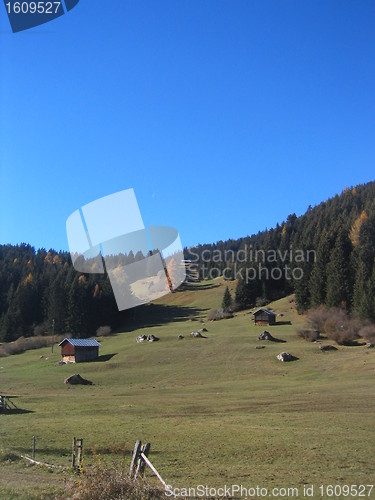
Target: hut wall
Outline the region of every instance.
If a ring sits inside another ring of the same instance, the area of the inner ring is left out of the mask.
[[[66,356],[73,356],[74,358],[74,346],[68,342],[67,341],[60,347],[62,347],[62,351],[61,352],[63,357]]]
[[[98,355],[99,351],[98,347],[75,347],[75,361],[78,362],[82,362],[94,360],[98,358]]]

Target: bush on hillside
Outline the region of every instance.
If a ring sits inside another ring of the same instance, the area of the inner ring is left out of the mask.
[[[301,330],[297,330],[297,334],[299,337],[311,342],[313,342],[319,339],[320,337],[320,335],[318,331],[314,330],[304,329],[299,329]]]
[[[359,336],[364,339],[371,343],[375,343],[375,325],[373,324],[368,324],[370,325],[363,326],[359,331]]]
[[[317,340],[322,333],[326,335],[329,339],[333,340],[342,345],[351,345],[360,337],[359,333],[362,327],[361,322],[355,318],[350,318],[347,312],[340,308],[333,308],[329,309],[322,307],[311,311],[310,311],[307,316],[308,331],[316,332],[317,337],[313,340]],[[297,332],[299,336],[308,340],[312,340],[314,336],[313,334],[304,334]]]
[[[110,326],[106,325],[107,326],[100,326],[96,331],[96,335],[102,337],[109,336],[112,332],[112,330]]]
[[[38,337],[40,336],[49,335],[51,332],[51,326],[49,322],[48,321],[44,321],[44,322],[35,326],[34,325],[33,332],[34,336]]]
[[[208,312],[207,317],[207,321],[214,321],[218,320],[225,319],[233,318],[233,313],[229,311],[224,311],[223,309],[217,310],[218,309],[213,309]]]
[[[110,499],[125,500],[153,500],[166,498],[164,489],[153,487],[141,480],[134,481],[130,479],[126,472],[112,468],[105,467],[98,463],[95,466],[84,470],[78,479],[72,480],[68,483],[63,498],[71,498],[77,500],[106,500]]]
[[[51,346],[53,339],[55,343],[58,343],[64,339],[64,336],[55,336],[54,338],[51,336],[38,336],[34,337],[19,337],[15,342],[5,343],[0,346],[0,357],[4,357],[10,355],[19,354],[24,352],[28,350],[38,349],[44,347]]]

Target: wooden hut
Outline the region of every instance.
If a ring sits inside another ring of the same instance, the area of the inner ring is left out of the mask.
[[[254,313],[254,319],[255,325],[274,325],[276,322],[276,314],[269,310],[264,308],[260,309]]]
[[[94,339],[83,339],[65,338],[59,345],[62,349],[62,361],[73,363],[76,362],[83,362],[95,360],[99,357],[99,347],[102,345]]]

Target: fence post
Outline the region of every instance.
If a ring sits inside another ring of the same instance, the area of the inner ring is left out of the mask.
[[[135,479],[138,475],[139,473],[140,477],[143,477],[144,475],[146,464],[145,462],[141,456],[139,456],[136,473],[135,474]],[[140,454],[141,454],[143,453],[147,458],[150,451],[150,443],[146,443],[141,449]]]
[[[135,474],[137,463],[138,460],[141,452],[141,448],[142,444],[140,440],[137,440],[135,444],[131,462],[129,474],[130,478],[132,478]]]
[[[72,448],[72,468],[75,469],[76,463],[76,437],[73,437]]]
[[[32,459],[36,458],[35,457],[36,440],[35,435],[34,434],[32,437]]]
[[[81,438],[77,439],[77,467],[80,467],[82,463],[83,455],[83,440],[84,439]]]

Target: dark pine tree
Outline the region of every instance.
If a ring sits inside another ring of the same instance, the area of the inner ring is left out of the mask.
[[[228,311],[230,308],[232,304],[232,297],[228,287],[226,287],[223,298],[222,303],[222,308],[224,311]]]
[[[340,228],[332,251],[330,256],[330,260],[327,267],[327,288],[326,305],[329,307],[340,307],[350,308],[351,300],[351,293],[350,262],[350,257],[352,246],[347,233],[341,228]]]

